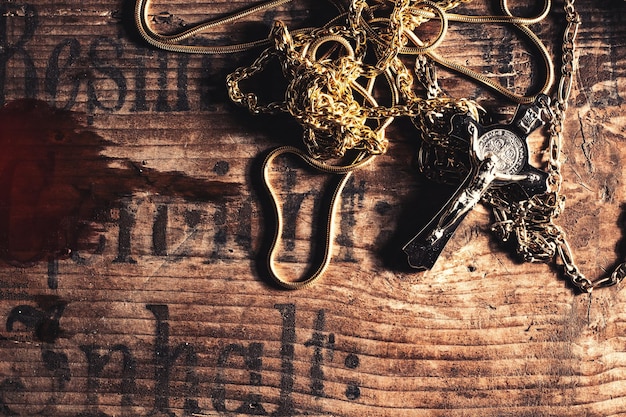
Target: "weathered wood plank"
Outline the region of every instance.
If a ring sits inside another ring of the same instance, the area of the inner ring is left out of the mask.
[[[229,56],[184,56],[156,51],[139,42],[131,21],[132,3],[113,0],[77,4],[39,0],[26,4],[8,2],[0,6],[0,140],[4,146],[0,158],[0,316],[0,413],[7,415],[169,415],[502,416],[605,416],[626,414],[625,295],[618,287],[578,296],[545,264],[520,264],[488,234],[489,212],[480,206],[469,215],[431,272],[413,273],[398,266],[398,250],[404,236],[418,230],[452,191],[430,184],[413,169],[418,134],[407,120],[390,127],[391,150],[355,175],[342,196],[337,244],[330,270],[315,287],[293,293],[277,290],[266,281],[259,252],[269,231],[258,179],[261,156],[274,145],[300,143],[300,128],[287,117],[252,116],[227,101],[224,75],[250,62],[258,51]],[[583,19],[578,51],[581,70],[567,117],[564,174],[568,205],[562,219],[583,270],[594,278],[624,255],[624,159],[626,60],[626,6],[617,1],[599,5],[588,0],[576,2]],[[458,24],[452,27],[441,52],[522,91],[538,81],[530,73],[538,64],[514,33],[503,27]],[[271,174],[283,197],[292,199],[280,267],[298,272],[306,266],[317,225],[311,219],[328,179],[285,157]],[[158,29],[166,31],[249,4],[245,1],[189,3],[176,0],[153,5]],[[235,38],[265,37],[273,19],[284,19],[292,27],[303,27],[333,13],[324,2],[295,2],[247,22]],[[512,114],[513,105],[443,69],[440,84],[449,95],[476,98],[503,121]],[[562,13],[535,27],[552,51],[558,50]],[[496,8],[478,0],[462,6],[463,13],[480,14]],[[535,158],[541,161],[542,136],[531,138]],[[206,42],[230,40],[230,34],[212,33]],[[281,88],[280,77],[269,78],[268,90]]]

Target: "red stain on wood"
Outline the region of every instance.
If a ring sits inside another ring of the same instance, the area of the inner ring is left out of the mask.
[[[191,178],[180,172],[160,172],[153,169],[138,168],[131,161],[126,161],[127,168],[110,168],[111,159],[101,154],[110,143],[81,124],[75,113],[50,107],[46,102],[25,99],[11,102],[0,110],[0,247],[0,258],[11,264],[26,266],[45,258],[60,258],[69,256],[74,250],[94,250],[97,245],[95,214],[113,206],[120,197],[138,191],[146,191],[198,201],[206,201],[239,194],[239,184]]]

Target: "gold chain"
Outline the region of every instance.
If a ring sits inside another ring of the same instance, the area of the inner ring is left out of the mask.
[[[267,258],[267,271],[273,282],[282,288],[290,290],[300,289],[311,286],[323,275],[330,263],[335,232],[335,214],[337,210],[337,203],[342,191],[355,169],[360,168],[372,162],[375,157],[364,152],[359,153],[351,164],[339,167],[325,164],[307,154],[298,148],[290,146],[281,146],[271,151],[265,158],[262,165],[264,182],[267,191],[271,197],[273,218],[276,223]],[[310,272],[301,279],[297,280],[287,280],[282,278],[276,267],[276,260],[278,245],[282,236],[283,226],[283,217],[278,203],[279,199],[277,192],[269,180],[272,163],[278,157],[286,154],[292,154],[297,156],[310,166],[324,173],[340,175],[339,180],[333,191],[325,216],[326,221],[321,240],[323,244],[322,256],[317,265],[313,265]]]
[[[566,22],[562,47],[562,60],[556,93],[552,103],[542,99],[553,87],[555,70],[548,49],[528,26],[543,20],[551,10],[552,0],[544,0],[543,9],[536,16],[525,18],[512,15],[506,0],[500,0],[501,16],[467,16],[449,12],[467,0],[351,0],[348,9],[332,0],[339,14],[322,27],[289,31],[283,22],[275,22],[268,39],[227,46],[198,46],[183,44],[189,39],[203,32],[265,10],[285,4],[291,0],[271,0],[221,18],[197,25],[179,34],[163,35],[154,32],[148,23],[148,0],[136,0],[135,21],[140,35],[151,45],[165,50],[184,53],[215,54],[234,53],[264,45],[268,46],[251,65],[237,69],[228,76],[226,82],[231,100],[255,113],[289,113],[302,125],[305,151],[289,146],[282,146],[270,152],[263,162],[263,180],[273,202],[273,216],[276,224],[267,261],[268,273],[275,283],[286,289],[302,288],[315,282],[328,267],[332,251],[337,200],[353,171],[368,164],[377,156],[385,153],[389,144],[384,132],[396,117],[410,116],[421,134],[424,154],[435,148],[455,149],[448,134],[450,120],[454,114],[468,114],[478,121],[482,109],[472,100],[444,97],[438,84],[435,63],[458,72],[518,103],[542,102],[545,112],[549,114],[548,168],[550,191],[519,202],[497,189],[488,191],[482,200],[492,206],[496,221],[491,228],[501,240],[515,239],[518,253],[524,260],[549,262],[560,258],[566,277],[579,289],[588,292],[597,287],[613,285],[626,277],[626,264],[620,264],[609,277],[593,282],[579,272],[563,230],[554,221],[564,209],[564,197],[560,194],[562,181],[560,160],[565,117],[575,72],[575,41],[580,21],[572,0],[564,0]],[[340,175],[327,212],[323,243],[323,258],[302,279],[294,281],[281,278],[276,268],[275,259],[282,233],[283,221],[277,193],[269,180],[270,168],[275,159],[283,154],[293,154],[321,172]],[[513,25],[532,43],[544,64],[545,81],[535,94],[519,95],[477,72],[441,56],[436,51],[447,35],[449,22]],[[263,104],[255,93],[243,91],[241,84],[266,69],[271,60],[278,60],[288,84],[283,101]],[[461,175],[462,163],[453,160],[445,167],[430,167],[423,172],[430,178],[441,180],[438,176],[452,177]],[[438,20],[441,26],[436,37],[429,42],[422,41],[415,32],[416,27],[433,20]],[[425,97],[418,97],[414,89],[414,79],[402,57],[415,57],[414,74],[426,90]],[[382,78],[390,97],[388,105],[381,105],[374,96],[375,84]],[[328,160],[349,160],[333,165]]]
[[[562,177],[560,157],[562,148],[565,117],[573,84],[576,66],[575,59],[575,42],[581,20],[574,6],[574,0],[566,0],[564,8],[567,23],[564,33],[562,47],[562,61],[560,77],[551,111],[548,171],[550,175],[550,185],[555,196],[559,195],[563,179]],[[550,213],[550,220],[549,224],[555,228],[557,251],[563,265],[565,277],[582,291],[590,292],[595,288],[612,286],[622,281],[626,276],[626,263],[620,263],[611,274],[596,281],[592,281],[580,272],[575,263],[573,253],[562,229],[553,222],[562,211],[562,207],[556,206]],[[558,206],[562,206],[563,203],[559,202]]]
[[[566,199],[561,193],[563,179],[561,169],[561,156],[564,133],[565,114],[567,110],[574,79],[576,66],[575,57],[575,42],[581,20],[574,6],[574,0],[566,0],[564,4],[565,18],[567,23],[564,32],[562,46],[562,60],[557,88],[552,103],[544,102],[543,106],[549,115],[549,136],[547,169],[549,174],[548,181],[550,191],[520,202],[512,202],[497,190],[487,194],[486,202],[492,206],[496,220],[492,229],[501,240],[506,241],[513,237],[517,243],[517,252],[526,262],[550,262],[559,258],[566,278],[582,292],[590,292],[595,288],[612,286],[622,281],[626,276],[626,263],[620,263],[609,276],[592,281],[581,272],[575,262],[573,252],[566,238],[566,233],[555,221],[563,211]]]
[[[155,47],[172,52],[198,54],[221,54],[236,53],[251,49],[263,45],[267,45],[268,41],[265,39],[239,44],[224,46],[210,46],[182,45],[180,43],[210,29],[228,24],[250,15],[258,13],[288,3],[293,0],[271,0],[224,17],[220,18],[196,25],[189,29],[174,35],[164,35],[154,32],[149,25],[149,6],[150,0],[137,0],[134,14],[135,24],[139,33],[146,42]]]

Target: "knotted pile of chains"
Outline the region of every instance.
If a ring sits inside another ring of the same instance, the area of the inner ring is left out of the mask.
[[[234,102],[247,106],[253,113],[270,112],[288,112],[302,124],[304,144],[312,157],[324,160],[343,157],[348,150],[357,150],[376,155],[385,153],[389,146],[384,131],[394,117],[424,115],[428,106],[433,116],[445,99],[419,100],[413,90],[413,76],[400,58],[400,54],[419,53],[419,65],[424,65],[425,53],[437,45],[424,45],[413,32],[416,27],[431,19],[432,15],[445,16],[445,12],[464,1],[376,1],[354,0],[347,11],[324,27],[291,33],[282,22],[276,22],[270,36],[271,44],[251,66],[237,70],[227,78],[230,97]],[[239,83],[263,70],[273,57],[278,58],[288,85],[283,102],[260,105],[256,93],[243,93]],[[374,96],[374,85],[379,78],[385,81],[389,105],[379,105]],[[446,30],[442,30],[437,40],[442,40]],[[420,44],[406,47],[410,40]]]
[[[540,93],[547,93],[553,83],[552,61],[546,49],[528,26],[543,19],[551,8],[551,0],[546,0],[544,9],[537,18],[519,18],[512,15],[505,1],[501,1],[502,16],[473,17],[452,14],[451,10],[468,0],[353,0],[337,17],[322,27],[290,32],[284,23],[276,22],[270,34],[270,45],[250,66],[238,69],[227,77],[230,99],[256,113],[288,113],[302,125],[305,151],[322,166],[336,167],[329,162],[342,158],[351,151],[362,155],[354,160],[386,153],[389,143],[384,130],[398,117],[410,117],[421,136],[420,169],[429,178],[441,182],[458,184],[467,173],[467,150],[450,140],[450,119],[456,114],[467,114],[479,121],[483,110],[472,100],[445,96],[438,84],[435,65],[439,64],[460,72],[520,103],[533,101],[535,97],[520,97],[497,85],[488,78],[443,58],[435,51],[446,36],[449,21],[510,23],[523,32],[537,46],[546,64],[548,77]],[[561,194],[560,155],[564,120],[574,72],[574,41],[580,20],[571,0],[566,0],[564,7],[566,20],[563,40],[561,73],[552,102],[545,103],[544,116],[548,125],[549,144],[547,170],[550,175],[549,192],[527,198],[511,195],[505,190],[494,190],[485,194],[482,201],[493,208],[495,222],[492,229],[500,240],[513,242],[520,257],[525,261],[555,262],[561,265],[566,278],[582,291],[589,292],[595,287],[612,285],[624,279],[626,268],[622,263],[609,277],[594,282],[585,277],[576,267],[563,230],[554,221],[562,211],[564,198]],[[242,82],[265,70],[270,60],[278,60],[287,83],[283,101],[262,104],[256,93],[242,91]],[[434,40],[424,41],[415,33],[418,27],[429,21],[436,21],[441,30]],[[413,59],[413,70],[408,69],[406,62]],[[416,82],[421,85],[421,97],[416,92]],[[345,172],[358,164],[343,166]]]

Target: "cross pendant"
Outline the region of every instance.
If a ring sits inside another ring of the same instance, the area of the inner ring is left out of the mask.
[[[451,121],[452,127],[450,135],[463,142],[467,142],[470,164],[469,174],[448,201],[420,232],[402,248],[407,255],[409,265],[415,269],[424,270],[432,268],[447,243],[463,220],[490,187],[495,187],[514,184],[520,187],[524,195],[529,197],[533,195],[546,192],[548,188],[547,184],[548,174],[530,165],[527,136],[543,124],[542,115],[545,110],[538,104],[543,95],[533,104],[519,106],[510,124],[483,127],[469,115],[454,115]]]

